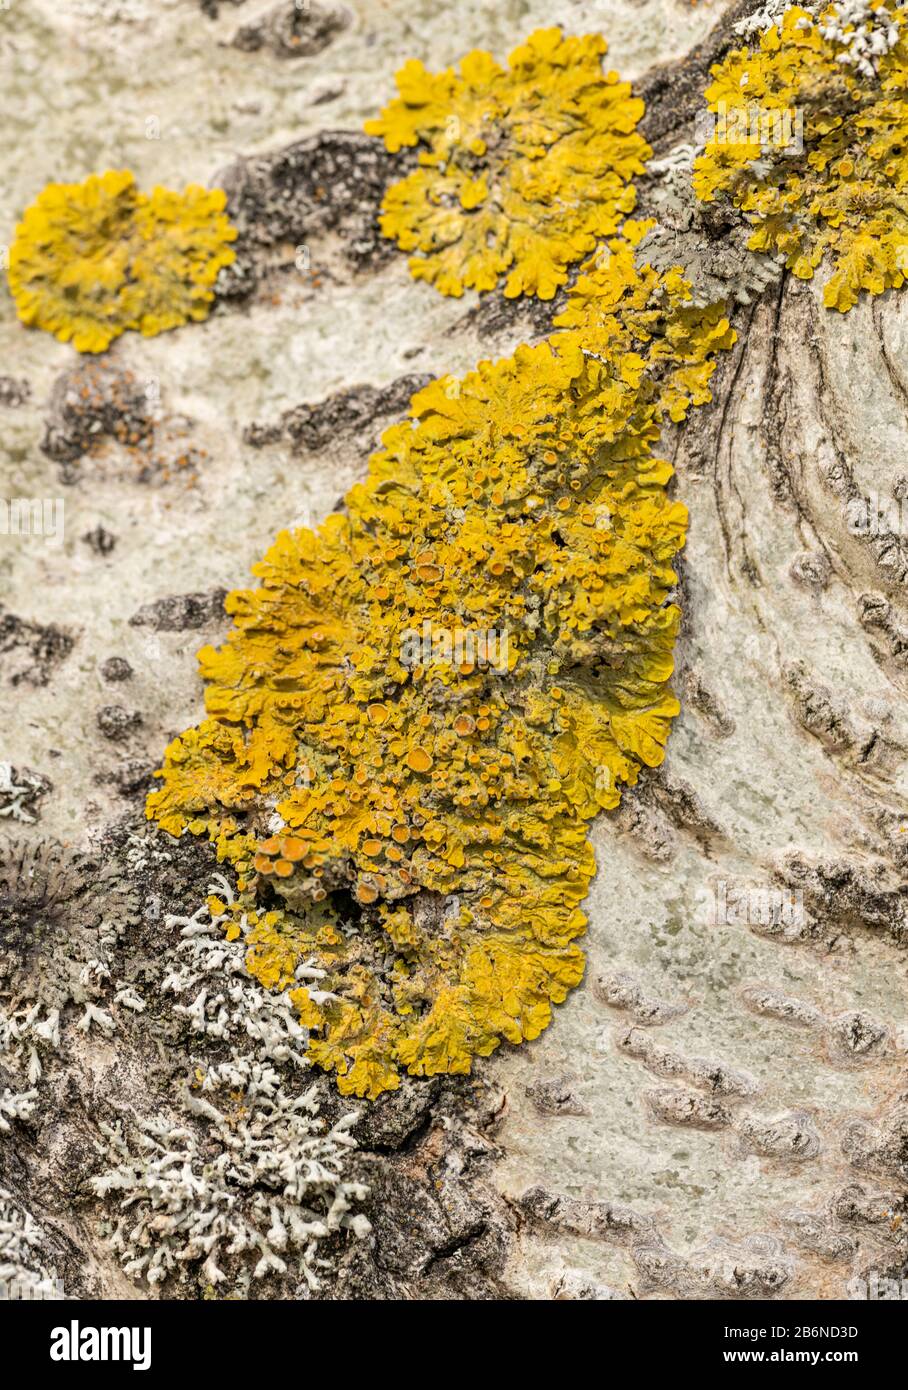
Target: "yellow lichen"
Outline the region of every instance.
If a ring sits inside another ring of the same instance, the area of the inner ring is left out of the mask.
[[[208,315],[218,271],[236,258],[230,244],[237,234],[225,213],[225,192],[192,185],[180,193],[157,187],[148,195],[139,192],[129,171],[109,171],[78,184],[49,184],[24,214],[9,252],[9,285],[22,322],[50,332],[84,352],[102,352],[126,329],[136,329],[147,337]]]
[[[603,74],[601,60],[607,46],[601,36],[564,37],[558,27],[536,31],[512,53],[505,70],[487,52],[473,51],[460,62],[460,69],[430,75],[418,60],[410,60],[396,77],[400,95],[365,130],[384,139],[389,152],[419,145],[419,167],[388,190],[382,207],[381,230],[413,255],[409,263],[414,278],[427,280],[444,294],[460,296],[466,288],[490,291],[505,274],[505,295],[531,294],[548,300],[567,279],[568,268],[591,252],[599,239],[615,234],[636,201],[632,178],[643,171],[649,148],[635,129],[644,105],[613,72]]]
[[[855,24],[840,19],[835,5],[817,17],[795,6],[761,36],[758,49],[736,49],[712,70],[713,82],[706,93],[710,109],[719,119],[703,156],[695,163],[694,186],[702,201],[729,198],[754,225],[750,248],[782,256],[798,278],[810,279],[828,251],[834,271],[824,289],[825,305],[844,311],[854,305],[862,289],[872,294],[903,285],[908,268],[908,212],[904,192],[908,179],[908,100],[908,47],[903,36],[904,10],[882,11],[882,0],[871,0],[871,9],[885,22],[887,37],[874,66],[854,63]],[[797,150],[797,125],[802,125],[803,149]]]
[[[658,387],[654,398],[659,410],[676,423],[684,419],[690,404],[699,405],[710,400],[708,382],[715,368],[715,352],[730,348],[735,339],[724,302],[702,307],[693,304],[689,285],[680,266],[660,273],[647,264],[638,268],[633,251],[653,224],[627,221],[620,236],[604,243],[582,267],[563,311],[553,320],[557,326],[576,329],[586,352],[597,352],[621,363],[622,373],[640,378],[646,370],[647,382]]]
[[[228,934],[245,933],[250,971],[270,988],[289,989],[310,1035],[310,1058],[336,1074],[341,1092],[373,1097],[398,1085],[402,1068],[416,1075],[469,1071],[473,1058],[538,1035],[583,972],[581,903],[596,868],[585,825],[602,808],[612,808],[643,767],[659,764],[677,702],[669,687],[678,617],[672,561],[683,542],[687,511],[665,493],[672,467],[652,454],[663,420],[706,398],[715,352],[734,341],[722,308],[695,309],[680,273],[636,269],[632,249],[642,229],[629,223],[586,267],[551,338],[499,362],[484,362],[461,381],[437,380],[413,397],[411,420],[388,429],[365,479],[317,531],[282,532],[254,571],[260,587],[228,597],[235,625],[222,648],[201,650],[208,718],[172,743],[147,813],[172,833],[207,833],[237,873],[238,897],[220,917]]]

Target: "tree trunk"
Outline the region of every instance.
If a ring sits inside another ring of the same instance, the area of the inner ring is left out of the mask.
[[[739,338],[713,375],[711,400],[662,442],[691,519],[678,590],[684,615],[675,683],[682,706],[664,761],[591,829],[600,871],[588,900],[587,975],[536,1043],[502,1049],[467,1078],[415,1081],[361,1110],[346,1176],[372,1192],[350,1204],[371,1220],[371,1235],[330,1234],[317,1289],[290,1272],[265,1274],[265,1297],[833,1298],[902,1272],[908,1257],[906,1060],[908,564],[908,298],[894,291],[840,314],[824,309],[818,284],[750,270],[732,317]],[[167,741],[202,712],[194,651],[226,634],[222,603],[280,528],[320,521],[364,471],[369,453],[421,383],[546,336],[554,309],[530,301],[446,300],[409,279],[405,258],[376,233],[377,203],[401,161],[359,132],[404,59],[418,54],[434,70],[475,46],[506,53],[546,14],[546,5],[469,4],[454,25],[434,6],[389,5],[395,21],[377,24],[367,4],[319,21],[322,58],[283,53],[283,27],[228,6],[115,7],[59,20],[51,0],[39,0],[32,21],[10,11],[21,54],[45,50],[60,73],[74,32],[87,55],[67,120],[9,174],[8,231],[72,142],[97,130],[102,52],[126,85],[117,120],[156,115],[157,90],[129,91],[138,53],[153,67],[178,51],[176,108],[163,111],[163,144],[123,137],[143,183],[222,178],[241,232],[240,256],[211,319],[180,334],[123,339],[97,364],[18,324],[7,301],[0,336],[22,375],[3,379],[6,494],[65,499],[65,543],[5,549],[0,668],[9,787],[0,796],[8,837],[0,867],[0,1028],[24,999],[63,1009],[60,1044],[0,1032],[0,1097],[37,1093],[0,1123],[0,1179],[20,1228],[30,1214],[40,1234],[18,1240],[23,1277],[58,1276],[73,1296],[155,1298],[161,1286],[131,1281],[109,1239],[116,1216],[93,1180],[118,1164],[109,1131],[117,1125],[209,1123],[184,1090],[202,1046],[166,989],[186,923],[204,902],[217,864],[201,845],[169,844],[144,826],[143,802]],[[757,8],[616,3],[581,7],[576,29],[603,28],[614,64],[647,101],[644,131],[660,160],[691,140],[709,68],[736,40],[731,25]],[[703,223],[703,274],[725,264],[732,232]],[[164,1288],[195,1297],[214,1277],[190,1262]],[[315,1084],[326,1125],[349,1109],[324,1078]],[[27,113],[44,111],[25,66],[10,79]],[[640,180],[643,212],[659,206],[660,174]],[[99,952],[109,977],[89,978]]]

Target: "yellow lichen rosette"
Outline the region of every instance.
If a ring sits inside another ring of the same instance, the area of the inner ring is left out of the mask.
[[[504,276],[505,296],[527,294],[550,300],[567,278],[569,267],[590,253],[599,239],[615,234],[636,200],[632,178],[643,172],[650,148],[636,130],[644,105],[613,72],[603,72],[602,58],[607,46],[601,36],[565,37],[557,27],[535,31],[510,57],[504,69],[485,51],[470,52],[455,69],[433,75],[413,59],[397,75],[398,96],[365,130],[382,138],[391,153],[412,145],[419,147],[419,167],[388,190],[382,207],[381,229],[403,249],[414,253],[409,263],[414,278],[428,281],[443,294],[459,296],[467,289],[492,290]]]
[[[10,250],[8,280],[19,318],[27,325],[48,331],[82,352],[102,352],[122,333],[131,328],[149,336],[207,316],[214,297],[213,287],[220,269],[236,259],[230,244],[237,234],[225,212],[225,192],[191,185],[180,193],[157,187],[148,195],[139,192],[129,171],[109,171],[77,183],[48,185],[23,215]]]

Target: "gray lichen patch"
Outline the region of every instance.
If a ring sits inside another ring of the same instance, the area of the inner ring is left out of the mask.
[[[747,305],[762,295],[766,288],[781,277],[783,267],[779,260],[748,249],[752,230],[741,215],[725,212],[720,220],[710,207],[698,201],[691,185],[692,165],[698,151],[694,145],[684,144],[673,149],[665,158],[651,162],[648,171],[649,183],[643,188],[642,209],[657,219],[657,224],[645,235],[635,254],[639,265],[649,264],[662,273],[680,264],[691,286],[693,302],[700,305],[725,302]]]
[[[330,450],[338,445],[347,446],[351,441],[367,453],[378,446],[383,428],[407,414],[412,396],[432,379],[429,374],[408,374],[381,388],[365,385],[354,386],[319,402],[299,405],[283,413],[277,422],[269,424],[252,424],[244,431],[244,441],[256,448],[285,442],[294,452],[315,453]]]
[[[25,682],[33,686],[48,686],[55,670],[71,653],[75,640],[73,635],[52,623],[44,624],[28,621],[0,608],[0,680],[14,688]]]
[[[318,0],[306,0],[306,4],[297,4],[295,0],[282,0],[258,18],[240,26],[232,41],[234,47],[250,53],[266,48],[280,58],[308,58],[322,53],[353,21],[352,12],[343,5],[322,3]]]
[[[111,953],[117,938],[138,920],[138,898],[126,872],[98,855],[75,851],[53,841],[7,840],[0,842],[0,988],[21,1006],[38,1002],[50,1013],[57,1013],[70,1002],[89,1008],[103,996],[102,982],[109,974]]]
[[[130,626],[137,628],[146,628],[153,632],[170,632],[195,631],[223,621],[226,590],[217,589],[207,592],[167,595],[139,608],[129,620]],[[106,679],[112,679],[106,668],[103,673]]]
[[[208,451],[195,440],[193,420],[167,412],[158,377],[147,375],[143,378],[121,359],[108,354],[81,363],[58,377],[51,393],[41,450],[60,465],[59,481],[67,486],[83,483],[94,487],[104,478],[160,486],[175,481],[183,488],[191,488],[197,483],[199,470],[205,467]],[[93,547],[99,553],[107,553],[114,547],[100,542]],[[103,526],[97,526],[86,536],[109,535]]]
[[[388,156],[379,142],[357,132],[339,131],[316,135],[276,153],[239,161],[221,173],[219,182],[228,192],[228,211],[239,232],[236,263],[222,272],[218,290],[228,299],[244,296],[264,277],[283,271],[311,275],[317,284],[320,267],[331,265],[330,240],[337,244],[341,258],[352,271],[371,269],[391,259],[394,245],[380,235],[377,216],[386,187],[414,160],[405,156]]]
[[[105,356],[96,361],[81,362],[59,378],[52,391],[42,451],[50,458],[65,464],[75,462],[110,438],[125,446],[139,446],[145,444],[153,428],[152,402],[146,387],[134,374]]]

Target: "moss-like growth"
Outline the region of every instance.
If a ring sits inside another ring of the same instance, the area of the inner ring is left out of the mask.
[[[44,329],[83,352],[102,352],[128,328],[149,336],[207,316],[214,297],[213,287],[219,271],[236,257],[230,246],[237,234],[225,212],[225,192],[192,185],[180,193],[158,187],[148,195],[139,192],[129,171],[108,171],[77,184],[49,184],[25,213],[10,250],[9,283],[20,319],[27,325]]]
[[[236,623],[224,647],[200,652],[209,718],[173,743],[147,813],[172,833],[207,833],[238,873],[238,901],[215,905],[232,936],[245,932],[251,973],[277,989],[293,986],[314,1061],[336,1072],[341,1091],[372,1096],[398,1084],[401,1067],[417,1075],[469,1071],[472,1058],[537,1035],[583,972],[581,903],[595,869],[585,823],[660,760],[677,702],[669,687],[678,620],[672,559],[684,541],[686,509],[665,494],[672,467],[652,454],[663,417],[683,418],[690,402],[705,399],[715,351],[734,340],[721,309],[695,310],[680,276],[635,270],[631,240],[615,239],[581,279],[554,336],[458,380],[440,379],[413,397],[412,420],[389,429],[364,481],[317,531],[284,532],[254,571],[261,585],[227,599]]]
[[[558,27],[536,31],[511,54],[505,70],[487,52],[473,51],[462,60],[459,69],[430,75],[418,60],[410,60],[396,77],[400,95],[365,130],[384,139],[389,152],[419,145],[419,167],[389,190],[383,203],[382,232],[414,255],[409,262],[414,278],[427,280],[444,294],[460,296],[466,288],[492,290],[505,275],[504,295],[532,294],[548,300],[567,279],[568,268],[592,251],[598,240],[615,234],[636,201],[632,178],[642,172],[650,150],[635,128],[645,108],[613,71],[603,74],[601,60],[607,46],[601,36],[564,37]]]
[[[712,72],[714,80],[706,92],[709,108],[722,117],[695,168],[694,187],[702,201],[730,200],[754,225],[750,248],[780,255],[798,278],[811,279],[827,251],[833,259],[833,273],[824,289],[824,303],[843,312],[855,304],[861,291],[877,294],[904,283],[908,269],[908,215],[905,198],[908,170],[905,147],[908,136],[908,46],[903,36],[904,10],[886,11],[878,0],[871,0],[871,18],[880,20],[872,60],[863,56],[868,25],[846,20],[832,4],[818,18],[799,6],[789,10],[761,36],[758,48],[734,50]],[[793,122],[803,124],[803,148],[799,150]]]

